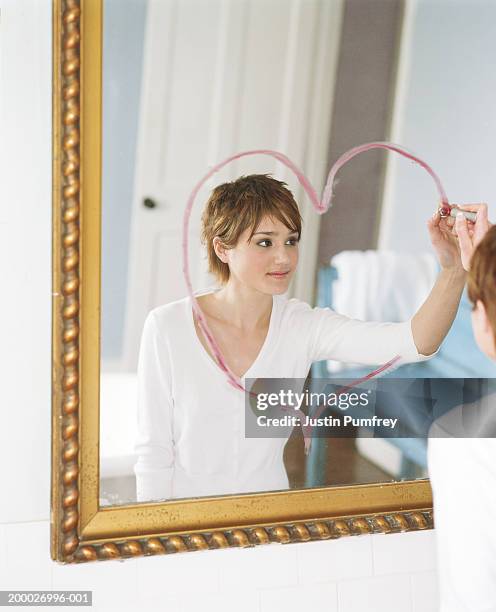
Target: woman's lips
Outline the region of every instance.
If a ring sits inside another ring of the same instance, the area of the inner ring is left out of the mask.
[[[268,275],[276,279],[281,279],[285,278],[289,275],[289,271],[285,271],[287,272],[275,273],[268,273]]]

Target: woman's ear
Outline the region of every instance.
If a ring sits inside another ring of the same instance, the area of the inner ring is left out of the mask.
[[[479,317],[480,322],[483,329],[485,333],[491,332],[492,334],[492,329],[484,304],[481,300],[477,300],[475,308]]]
[[[475,309],[476,310],[479,328],[479,335],[480,343],[477,339],[480,348],[481,346],[480,342],[483,342],[482,351],[491,359],[496,360],[496,348],[495,331],[488,316],[484,303],[478,299]]]
[[[213,238],[213,247],[216,254],[219,259],[224,263],[228,263],[228,260],[226,252],[226,248],[223,244],[221,240],[218,236],[217,236]]]

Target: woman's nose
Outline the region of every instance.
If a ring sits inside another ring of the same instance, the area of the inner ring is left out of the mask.
[[[277,248],[274,253],[274,258],[275,262],[279,264],[289,262],[289,254],[286,249],[285,245],[284,245],[277,247]]]

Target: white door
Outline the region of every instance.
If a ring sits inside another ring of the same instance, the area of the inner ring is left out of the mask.
[[[128,297],[125,329],[123,369],[132,370],[136,368],[140,336],[146,315],[153,307],[185,297],[186,289],[182,274],[182,227],[184,210],[190,191],[211,166],[242,150],[265,148],[283,152],[305,171],[320,193],[325,181],[333,88],[342,10],[342,0],[149,0],[145,33],[143,75],[129,259]],[[191,220],[190,245],[191,276],[195,290],[214,284],[206,271],[206,261],[199,242],[199,222],[202,209],[213,186],[245,174],[269,172],[288,183],[299,203],[304,221],[305,234],[301,244],[301,266],[292,284],[291,293],[303,299],[311,299],[319,220],[295,179],[280,163],[269,157],[259,156],[238,160],[213,177],[198,195]]]

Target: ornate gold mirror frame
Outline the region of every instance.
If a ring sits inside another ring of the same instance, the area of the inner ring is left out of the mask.
[[[385,533],[432,528],[432,496],[428,480],[368,485],[329,487],[281,492],[227,496],[99,508],[100,249],[101,201],[102,0],[53,0],[53,215],[52,446],[51,553],[53,559],[64,562],[79,562],[234,546],[242,547],[275,542],[283,543],[307,541],[370,533]]]

